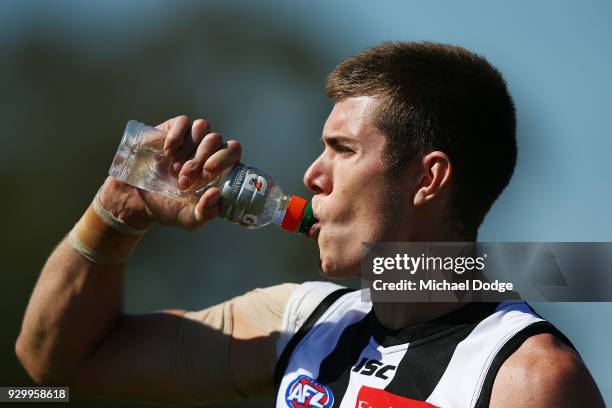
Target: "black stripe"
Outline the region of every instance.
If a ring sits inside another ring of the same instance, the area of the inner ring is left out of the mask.
[[[494,312],[498,303],[471,303],[456,311],[424,324],[414,326],[411,330],[415,333],[428,333],[427,337],[406,339],[410,346],[403,357],[391,382],[384,389],[394,394],[421,401],[425,401],[435,388],[446,369],[459,343],[467,338],[479,323]],[[432,327],[437,329],[437,332],[433,331]],[[389,340],[383,337],[382,341]],[[427,326],[430,330],[424,330]]]
[[[346,293],[354,291],[356,289],[347,288],[343,288],[335,291],[326,296],[305,321],[298,331],[292,337],[284,349],[275,366],[274,380],[275,388],[278,395],[278,389],[288,365],[292,354],[295,349],[307,333],[328,308],[337,300]]]
[[[531,305],[526,302],[524,302],[527,306],[535,315],[543,320],[551,326],[552,326],[553,332],[551,332],[551,333],[565,344],[571,348],[577,353],[579,354],[578,351],[569,338],[549,322],[536,311]]]
[[[377,343],[384,347],[388,347],[400,344],[410,343],[410,347],[413,348],[423,342],[428,342],[439,333],[447,332],[448,330],[462,328],[476,324],[483,320],[494,313],[499,303],[487,303],[474,302],[464,305],[456,310],[431,320],[399,329],[389,329],[380,324],[374,315],[371,316],[371,328],[372,334]]]
[[[494,358],[491,366],[488,371],[481,391],[477,402],[474,408],[484,408],[489,406],[494,381],[501,366],[528,338],[538,334],[547,333],[551,334],[573,349],[576,350],[568,338],[549,322],[545,321],[540,321],[531,324],[514,335],[501,349]]]
[[[327,386],[331,389],[335,400],[340,402],[344,398],[349,382],[352,368],[359,363],[359,357],[362,353],[363,349],[367,346],[371,337],[369,317],[372,313],[372,311],[361,319],[345,328],[338,340],[334,350],[321,362],[317,379],[318,382]]]

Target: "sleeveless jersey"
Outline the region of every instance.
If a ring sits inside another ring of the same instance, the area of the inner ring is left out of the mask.
[[[497,303],[470,303],[451,313],[430,321],[403,329],[393,330],[386,329],[375,319],[371,302],[362,302],[361,291],[348,289],[328,282],[305,282],[293,293],[285,310],[282,333],[277,346],[278,358],[275,376],[276,408],[341,408],[488,407],[495,376],[502,364],[528,337],[541,333],[551,333],[572,347],[568,339],[553,326],[538,315],[525,302],[513,301]]]

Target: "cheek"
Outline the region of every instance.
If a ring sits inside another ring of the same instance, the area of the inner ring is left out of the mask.
[[[324,222],[318,240],[323,269],[336,269],[343,270],[347,267],[358,265],[363,253],[363,242],[379,241],[384,237],[385,231],[384,215],[386,211],[385,204],[388,200],[388,187],[380,170],[380,164],[370,164],[357,169],[355,165],[342,168],[336,168],[334,172],[334,187],[332,193],[321,200],[321,209],[324,215]]]
[[[329,213],[329,222],[336,224],[344,225],[351,222],[354,217],[359,206],[355,196],[355,192],[348,186],[338,183],[329,197],[327,197]]]
[[[384,235],[383,223],[381,221],[380,214],[373,213],[374,209],[365,204],[354,202],[343,210],[338,216],[335,222],[329,223],[322,228],[318,239],[318,243],[321,255],[323,261],[327,260],[340,263],[350,263],[359,262],[362,256],[363,250],[363,243],[377,241],[381,240]]]
[[[385,224],[384,220],[388,215],[388,210],[390,199],[390,187],[381,174],[373,172],[361,172],[365,174],[356,173],[355,170],[345,169],[337,174],[346,174],[347,177],[338,176],[333,191],[325,200],[326,215],[325,220],[330,235],[337,235],[345,239],[350,238],[359,242],[376,240],[380,238],[381,230]]]
[[[376,241],[378,234],[375,229],[365,225],[358,228],[331,228],[326,231],[322,230],[319,239],[320,261],[320,266],[323,272],[331,276],[342,277],[359,276],[364,251],[363,242]]]
[[[357,173],[353,168],[337,169],[332,193],[326,198],[330,221],[337,223],[346,223],[351,222],[357,219],[361,220],[369,211],[376,211],[380,201],[384,200],[383,184],[379,178],[381,176],[369,172]],[[377,214],[371,214],[374,219]]]

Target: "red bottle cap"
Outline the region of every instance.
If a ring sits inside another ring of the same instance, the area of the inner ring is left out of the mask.
[[[281,228],[291,232],[296,232],[298,227],[300,224],[304,215],[305,208],[307,204],[307,200],[295,195],[292,195],[289,202],[286,212],[281,225]]]

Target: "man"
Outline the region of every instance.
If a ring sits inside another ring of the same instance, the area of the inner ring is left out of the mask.
[[[122,311],[121,292],[123,267],[147,227],[153,222],[196,229],[218,215],[219,189],[209,189],[196,205],[174,201],[108,178],[86,213],[48,259],[32,295],[15,349],[19,358],[36,383],[69,385],[74,392],[162,402],[214,402],[254,396],[274,396],[278,407],[454,407],[477,406],[511,407],[604,406],[590,373],[565,337],[521,302],[456,304],[363,303],[358,293],[328,282],[285,284],[254,291],[199,312],[171,310],[143,315],[127,315]],[[501,76],[486,60],[462,48],[430,43],[388,43],[368,50],[340,64],[329,77],[327,90],[335,105],[323,128],[323,151],[306,172],[304,182],[313,192],[313,212],[318,221],[309,232],[319,246],[321,270],[331,277],[357,276],[362,255],[362,241],[476,241],[479,224],[511,178],[516,158],[514,105]],[[174,158],[180,189],[211,177],[240,161],[240,143],[224,140],[205,121],[179,116],[158,126],[169,133],[164,146],[166,154]]]

